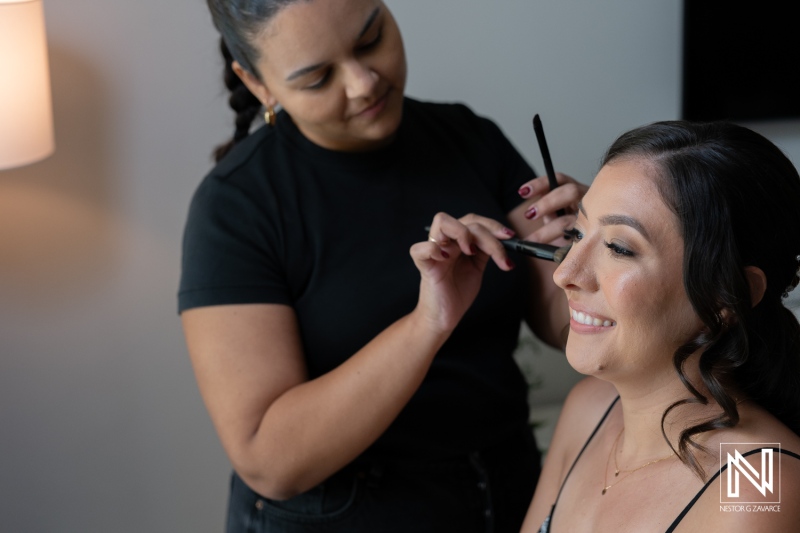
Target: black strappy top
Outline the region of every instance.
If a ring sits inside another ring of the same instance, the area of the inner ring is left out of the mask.
[[[539,533],[551,533],[552,519],[557,503],[566,482],[578,461],[589,444],[597,432],[600,428],[619,398],[619,395],[613,401],[604,414],[580,451],[564,479],[556,499],[551,509],[550,513],[543,523],[539,530]],[[669,527],[665,533],[672,533],[681,521],[716,478],[728,468],[726,463],[722,468],[713,475],[686,506]],[[779,452],[790,456],[800,460],[800,455],[790,451],[779,449]],[[747,452],[741,455],[745,457],[760,452],[763,448],[758,448]]]

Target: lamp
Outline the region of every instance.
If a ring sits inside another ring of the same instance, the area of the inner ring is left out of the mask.
[[[52,115],[52,107],[43,6],[41,0],[0,0],[0,170],[32,163],[51,155],[55,148]]]

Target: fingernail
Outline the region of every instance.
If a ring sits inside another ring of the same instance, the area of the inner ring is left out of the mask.
[[[470,245],[469,250],[470,248],[470,254],[472,255],[476,255],[478,252],[478,250],[476,246],[474,245]]]
[[[524,215],[527,219],[531,219],[535,218],[537,214],[537,210],[535,206],[533,206],[527,210]]]
[[[519,195],[524,198],[528,196],[532,191],[532,190],[528,185],[521,187],[518,191]]]
[[[515,233],[512,229],[505,227],[503,227],[502,230],[503,233],[511,237],[512,237],[516,234]]]
[[[514,269],[516,266],[514,262],[509,258],[507,258],[506,261],[506,263],[509,269]]]
[[[450,258],[450,254],[444,250],[441,250],[442,255],[445,259],[449,259]]]

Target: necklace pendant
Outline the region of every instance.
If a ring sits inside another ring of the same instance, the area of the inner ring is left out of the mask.
[[[604,487],[606,488],[603,488],[601,495],[605,495],[607,491],[608,487]]]
[[[618,470],[616,470],[614,475],[616,476],[614,477],[618,477],[620,471]]]

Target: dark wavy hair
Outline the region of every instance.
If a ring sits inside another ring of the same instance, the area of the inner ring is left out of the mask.
[[[225,63],[223,77],[226,87],[230,91],[229,106],[236,112],[234,135],[230,140],[216,147],[214,151],[214,161],[220,161],[234,146],[248,135],[253,121],[261,109],[262,104],[247,88],[233,70],[232,65],[234,59],[246,70],[261,80],[261,75],[256,67],[260,55],[259,51],[253,44],[254,40],[264,29],[267,23],[283,8],[300,0],[207,0],[207,4],[212,16],[213,24],[220,34],[220,49]]]
[[[795,433],[800,435],[800,325],[794,314],[784,306],[783,299],[797,284],[800,258],[800,176],[790,160],[773,143],[750,129],[727,122],[697,123],[668,120],[644,126],[621,135],[607,151],[602,164],[625,158],[643,158],[654,163],[658,173],[658,186],[664,201],[677,214],[684,243],[683,283],[690,302],[705,326],[700,334],[680,347],[673,356],[674,367],[691,396],[670,405],[662,415],[662,433],[667,439],[664,426],[667,415],[678,406],[693,403],[707,404],[709,400],[689,380],[683,368],[690,356],[699,351],[699,371],[704,387],[723,410],[722,414],[682,430],[676,454],[704,480],[706,475],[692,451],[707,451],[692,438],[706,431],[735,426],[739,420],[737,400],[750,399],[766,409]],[[749,266],[759,267],[767,278],[767,287],[762,299],[753,307],[745,270]]]

